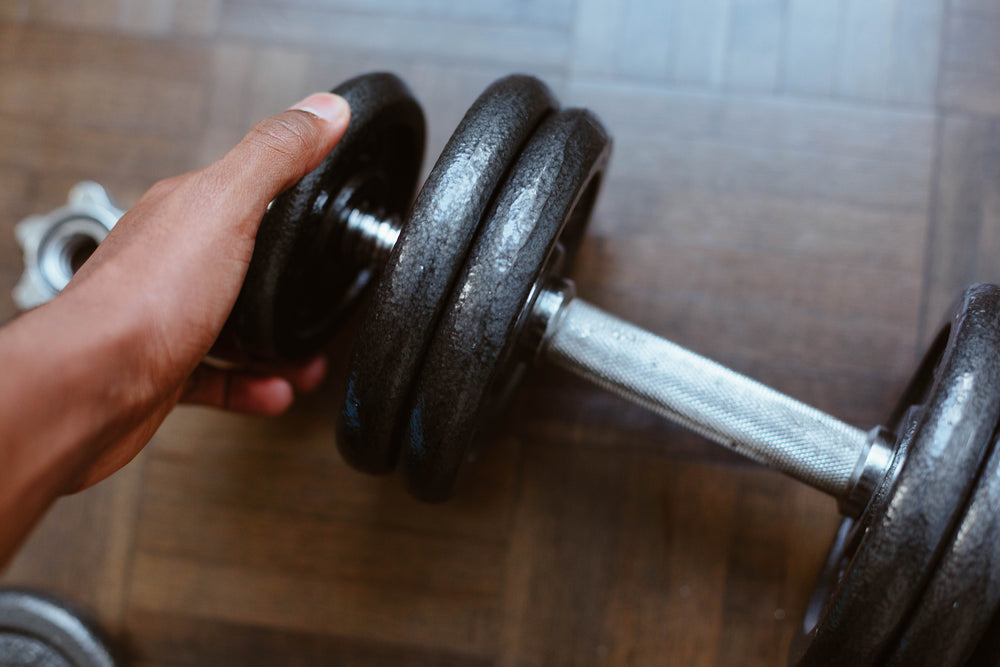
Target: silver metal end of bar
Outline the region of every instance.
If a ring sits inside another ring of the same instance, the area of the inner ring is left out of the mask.
[[[123,211],[112,201],[102,186],[93,182],[86,181],[76,184],[70,191],[66,205],[43,215],[30,216],[15,225],[15,234],[23,250],[24,271],[12,294],[14,301],[21,310],[33,308],[53,298],[63,289],[123,215]]]
[[[534,297],[534,301],[526,319],[519,342],[528,353],[537,362],[541,361],[545,350],[548,346],[551,338],[558,329],[567,304],[576,297],[575,283],[565,278],[551,279]]]
[[[618,318],[584,302],[542,294],[536,301],[537,320],[549,319],[539,343],[539,353],[551,362],[631,401],[644,406],[736,452],[771,467],[827,493],[854,512],[887,464],[882,438],[873,438],[867,433]],[[553,314],[552,304],[562,302]]]
[[[838,498],[838,507],[843,515],[853,517],[859,517],[865,509],[884,478],[895,453],[895,435],[884,427],[880,426],[871,430],[868,435],[869,442],[866,453],[859,458],[850,482],[848,494]]]

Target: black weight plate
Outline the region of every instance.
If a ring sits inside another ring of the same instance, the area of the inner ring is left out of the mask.
[[[371,271],[346,260],[340,243],[344,225],[333,212],[333,205],[346,187],[362,193],[372,209],[402,217],[411,202],[419,176],[425,141],[424,117],[420,107],[404,83],[393,74],[375,73],[355,77],[332,90],[349,101],[352,117],[345,135],[321,165],[276,199],[261,222],[251,263],[229,324],[240,356],[254,360],[301,359],[314,355],[326,344],[371,279]]]
[[[351,356],[346,396],[341,416],[338,446],[346,462],[368,473],[386,473],[395,467],[399,452],[397,424],[433,330],[493,193],[542,119],[557,105],[547,87],[532,76],[510,76],[493,83],[476,101],[455,131],[419,194],[406,223],[390,255]]]
[[[557,253],[557,244],[568,238],[575,244],[583,235],[611,149],[611,140],[598,120],[588,111],[573,109],[550,116],[533,136],[497,194],[497,198],[483,222],[426,353],[403,425],[401,467],[411,493],[423,499],[435,501],[447,498],[478,427],[493,422],[489,415],[503,409],[502,401],[494,400],[511,389],[510,378],[522,375],[517,367],[531,361],[513,353],[526,314]]]
[[[25,589],[8,588],[0,591],[0,664],[13,666],[52,667],[114,667],[121,664],[108,640],[84,613],[53,597]]]
[[[1000,662],[1000,610],[994,616],[991,623],[983,633],[981,641],[967,662],[965,667],[996,667]]]
[[[829,590],[829,595],[816,613],[814,627],[805,627],[792,649],[792,661],[804,665],[859,665],[882,664],[933,573],[969,497],[1000,416],[1000,308],[1000,287],[976,284],[966,290],[948,326],[930,350],[904,397],[923,402],[903,459],[852,530],[857,538],[845,541],[832,552],[824,575],[833,580],[819,583],[818,590]]]
[[[990,455],[979,477],[971,498],[944,554],[941,559],[887,665],[925,665],[939,667],[964,665],[975,650],[1000,606],[1000,451],[994,442]],[[1000,660],[1000,653],[992,658]]]

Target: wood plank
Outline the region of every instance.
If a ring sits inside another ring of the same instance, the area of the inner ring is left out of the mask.
[[[614,165],[616,176],[624,178],[646,178],[651,175],[676,187],[730,193],[737,196],[769,195],[774,197],[816,199],[899,213],[918,213],[926,211],[931,169],[930,161],[900,163],[879,159],[851,157],[761,146],[739,146],[708,140],[661,140],[650,137],[620,135],[617,144],[621,152],[629,154],[631,160]]]
[[[941,25],[944,13],[943,0],[909,0],[898,4],[896,11],[890,69],[887,85],[886,98],[892,102],[928,106],[934,103],[941,51]]]
[[[446,647],[452,651],[476,657],[488,657],[495,649],[495,631],[500,613],[490,597],[470,595],[445,595],[438,591],[418,591],[382,588],[376,585],[303,576],[291,570],[261,570],[180,558],[136,554],[131,581],[129,614],[141,611],[183,615],[195,619],[267,626],[279,629],[314,634],[334,634],[401,647],[414,646],[422,650],[435,650]]]
[[[699,85],[714,88],[720,86],[724,78],[726,47],[728,41],[729,11],[729,0],[679,0],[678,15],[673,36],[675,46],[672,78],[679,83]]]
[[[94,72],[167,82],[202,83],[207,81],[212,71],[206,67],[212,53],[211,45],[198,43],[178,43],[166,40],[153,40],[127,35],[59,27],[40,27],[33,22],[25,25],[7,26],[11,33],[5,41],[17,39],[7,56],[20,66],[41,69],[84,69]]]
[[[951,11],[946,26],[946,48],[942,56],[942,69],[941,100],[948,108],[982,114],[1000,114],[1000,96],[996,83],[1000,74],[1000,48],[996,45],[1000,37],[1000,13],[984,13],[981,7],[974,6],[972,11]]]
[[[526,448],[525,474],[515,532],[520,543],[513,546],[514,554],[525,554],[529,562],[510,562],[509,568],[529,568],[515,578],[518,586],[507,591],[503,616],[510,625],[503,630],[504,641],[498,648],[501,664],[536,665],[569,664],[594,664],[605,660],[612,647],[604,624],[618,560],[618,534],[623,512],[625,457],[608,457],[578,450],[564,440],[560,447]]]
[[[612,198],[621,186],[633,194],[641,190],[658,205],[650,211],[672,211],[671,196],[678,192],[712,192],[717,201],[760,197],[793,201],[834,202],[873,212],[921,216],[926,212],[931,167],[932,119],[925,114],[873,114],[829,107],[753,102],[722,102],[714,98],[635,94],[625,90],[620,101],[600,93],[599,87],[572,86],[574,101],[594,107],[616,138],[618,152],[629,156],[629,160],[613,164],[610,178],[614,184],[606,189]],[[627,215],[609,222],[625,230],[632,223]],[[684,232],[702,221],[694,220],[679,231]],[[647,125],[642,119],[655,117],[662,120]],[[641,207],[624,207],[620,213]],[[659,233],[670,229],[660,224]]]
[[[685,244],[677,247],[647,236],[620,238],[590,238],[582,248],[577,267],[581,289],[590,287],[646,294],[653,298],[667,284],[674,299],[692,295],[709,299],[725,298],[737,302],[753,303],[753,307],[769,304],[801,313],[804,317],[815,316],[877,322],[884,325],[912,319],[916,313],[916,303],[899,303],[899,286],[908,285],[911,290],[919,289],[919,264],[916,260],[907,270],[894,270],[845,257],[821,261],[805,253],[801,256],[743,249],[728,251],[720,248],[704,249]],[[657,258],[665,259],[663,269],[653,276],[647,268]],[[719,265],[728,266],[725,274],[712,268]],[[792,275],[799,277],[797,281],[777,280]],[[608,276],[597,281],[594,276]]]
[[[22,21],[27,18],[29,10],[29,5],[28,0],[0,0],[0,19],[7,20]]]
[[[934,115],[921,111],[877,108],[820,101],[793,100],[777,97],[705,94],[624,84],[608,85],[575,79],[567,90],[569,103],[587,106],[596,112],[614,137],[628,137],[632,139],[713,140],[736,146],[800,150],[840,156],[876,158],[903,163],[918,161],[925,165],[933,159]],[[621,162],[631,162],[631,153],[618,151],[627,158]],[[656,176],[657,172],[649,172],[647,178]]]
[[[722,628],[722,599],[707,593],[724,587],[727,575],[728,535],[739,513],[734,492],[738,485],[727,483],[729,475],[713,468],[684,464],[668,464],[638,459],[630,463],[627,499],[620,532],[621,556],[618,560],[606,625],[613,638],[614,651],[608,656],[614,664],[655,664],[668,655],[678,664],[709,665],[717,661],[718,634],[735,628]],[[706,483],[724,490],[719,493],[705,494],[701,490]],[[707,532],[700,527],[709,521],[721,529]],[[682,625],[672,621],[675,614],[688,620]]]
[[[948,67],[995,73],[1000,73],[1000,18],[976,13],[953,12],[950,16],[947,25],[948,36],[947,47],[943,56],[943,63]]]
[[[963,12],[993,14],[1000,14],[1000,7],[992,0],[950,0],[950,7],[953,12]]]
[[[180,35],[207,38],[214,37],[219,31],[223,0],[173,0],[174,5],[171,24],[172,32]]]
[[[562,29],[539,26],[511,26],[500,24],[477,24],[395,16],[386,16],[280,7],[241,2],[224,4],[220,30],[222,35],[299,46],[307,45],[318,49],[359,50],[410,54],[448,59],[460,58],[474,61],[503,62],[509,65],[560,66],[565,62],[569,47],[568,32]]]
[[[676,20],[674,3],[661,0],[628,0],[624,8],[618,8],[624,14],[622,30],[616,55],[617,71],[630,78],[653,80],[664,80],[671,70],[674,50],[673,35],[676,31]]]
[[[943,120],[941,140],[941,164],[936,185],[934,218],[930,233],[930,251],[928,257],[927,299],[921,328],[923,342],[929,342],[940,320],[965,286],[974,281],[1000,282],[1000,203],[1000,151],[997,147],[1000,139],[1000,122],[992,118],[980,118],[949,113]]]
[[[590,229],[594,237],[648,239],[679,251],[687,247],[764,252],[833,264],[867,266],[919,277],[924,262],[922,242],[927,224],[926,212],[882,210],[826,199],[791,198],[758,193],[720,194],[713,190],[674,184],[653,179],[620,178],[612,174],[607,181]]]
[[[875,101],[884,100],[888,88],[891,64],[891,43],[898,0],[871,2],[867,0],[846,0],[844,37],[841,48],[837,82],[837,94],[848,98]]]
[[[254,121],[247,112],[249,105],[251,82],[253,76],[254,51],[247,45],[220,43],[213,50],[210,67],[212,83],[207,94],[206,107],[206,117],[197,156],[197,164],[206,165],[220,158],[234,146],[249,129]]]
[[[20,170],[11,168],[1,168],[0,173],[0,285],[13,287],[20,276],[22,269],[22,253],[14,235],[14,224],[27,214],[27,201],[31,191],[31,181],[28,174]],[[17,310],[14,304],[9,290],[0,290],[0,323],[6,322],[16,314]]]
[[[944,106],[950,109],[980,114],[1000,115],[1000,89],[996,85],[997,75],[989,72],[980,72],[959,70],[948,68],[942,71],[941,94],[941,101]]]
[[[261,4],[317,10],[327,10],[450,20],[467,20],[485,23],[503,23],[566,27],[572,19],[573,3],[569,0],[509,0],[502,2],[488,0],[469,3],[458,3],[447,0],[263,0]]]
[[[500,584],[494,576],[507,548],[501,534],[482,541],[440,532],[407,532],[392,526],[375,526],[305,514],[300,507],[287,512],[269,508],[251,508],[211,503],[202,496],[188,492],[187,502],[146,496],[142,508],[142,522],[137,536],[136,549],[139,553],[171,557],[263,571],[295,571],[297,576],[453,596],[494,596]],[[165,475],[154,469],[150,478],[162,483]],[[198,521],[183,521],[184,516],[198,516]],[[165,465],[155,460],[151,466],[155,468]]]
[[[519,515],[515,551],[529,559],[510,562],[518,582],[507,595],[510,625],[505,629],[501,664],[658,664],[666,654],[681,664],[726,664],[726,659],[718,659],[721,635],[760,637],[770,631],[774,642],[767,659],[748,664],[774,664],[773,657],[783,650],[794,629],[794,622],[774,623],[775,603],[792,619],[804,605],[804,595],[785,588],[789,576],[778,554],[794,539],[786,533],[790,504],[784,501],[796,488],[772,473],[739,476],[750,485],[741,493],[738,479],[719,469],[620,456],[609,466],[600,453],[586,452],[562,442],[562,446],[528,450],[523,507],[537,506]],[[748,558],[729,542],[727,527],[741,523],[761,528],[765,542],[756,549],[778,561],[764,578],[756,571],[754,581],[764,586],[771,597],[745,601],[750,613],[727,615],[723,602],[709,592],[724,586],[734,562],[748,563]],[[824,507],[828,517],[819,533],[829,529],[834,508],[830,502],[820,497],[814,508]],[[807,588],[817,562],[806,572],[797,569],[798,589]],[[577,532],[577,515],[586,512],[591,532]],[[766,510],[745,501],[750,496],[769,500]],[[721,528],[717,531],[704,531],[704,522]],[[822,559],[822,552],[811,547],[811,556]]]
[[[802,488],[776,476],[766,482],[757,480],[751,485],[747,483],[749,476],[745,476],[737,485],[740,517],[735,523],[728,554],[726,592],[721,623],[724,628],[718,648],[717,664],[775,665],[786,661],[791,639],[799,630],[799,620],[808,602],[807,590],[819,570],[806,570],[795,565],[804,561],[803,555],[814,562],[821,562],[828,542],[826,536],[832,533],[838,521],[831,501],[814,492],[807,498],[801,495]],[[820,508],[825,505],[826,513],[818,526],[808,526],[795,520],[796,508],[812,503],[817,517],[822,516]]]
[[[429,650],[414,646],[400,647],[340,636],[279,630],[272,627],[193,618],[185,614],[153,613],[138,611],[130,615],[128,625],[130,641],[143,664],[165,667],[197,667],[208,664],[218,665],[237,664],[249,667],[281,664],[301,666],[327,664],[339,664],[365,666],[391,665],[401,667],[484,667],[492,663],[488,660],[448,651]]]
[[[309,57],[300,51],[278,47],[256,49],[251,66],[250,88],[244,111],[243,122],[248,126],[257,120],[279,113],[314,91],[305,85],[305,77],[309,62]]]
[[[363,477],[347,467],[337,456],[331,416],[323,408],[339,404],[337,394],[327,393],[304,401],[301,408],[274,424],[196,409],[182,409],[166,421],[151,453],[154,462],[149,472],[158,499],[182,510],[189,497],[208,504],[297,514],[305,518],[380,526],[421,535],[442,536],[479,543],[498,539],[497,526],[508,525],[512,500],[516,492],[516,473],[519,455],[517,443],[502,440],[486,450],[481,464],[469,467],[454,501],[442,507],[421,503],[408,497],[396,479]],[[235,464],[241,474],[226,473]]]
[[[834,92],[840,43],[842,38],[840,28],[844,5],[843,1],[827,2],[816,2],[812,0],[791,0],[788,6],[788,16],[782,55],[781,90],[799,94],[829,96]]]
[[[92,28],[98,29],[115,27],[117,23],[118,0],[89,0],[82,2],[75,0],[35,0],[29,4],[29,18],[33,21],[59,25]]]
[[[6,20],[0,20],[0,64],[7,62],[16,57],[22,32],[22,26],[17,23],[13,23]]]
[[[785,17],[784,3],[779,0],[731,0],[728,34],[729,38],[727,54],[726,84],[730,89],[770,92],[776,90],[779,77],[781,48]]]
[[[0,67],[0,113],[24,119],[88,127],[127,129],[171,136],[190,137],[201,131],[204,113],[204,89],[200,83],[170,82],[144,77],[134,77],[86,68],[34,69],[16,62]]]
[[[163,35],[169,33],[172,23],[175,0],[118,0],[117,26],[124,31],[156,35]]]
[[[601,0],[579,0],[576,4],[573,37],[573,49],[570,61],[574,74],[614,74],[619,46],[618,40],[623,24],[623,13],[616,10],[615,6]]]
[[[38,170],[71,171],[82,173],[112,172],[123,177],[130,175],[144,177],[148,183],[187,171],[192,163],[193,144],[171,138],[146,135],[128,131],[92,128],[72,128],[61,124],[55,125],[35,120],[8,118],[0,126],[0,143],[6,148],[0,156],[0,165],[11,165]],[[150,160],[150,156],[156,156],[157,160]]]
[[[159,36],[176,35],[208,37],[215,34],[223,0],[88,0],[81,2],[74,0],[40,0],[36,2],[23,2],[24,8],[20,13],[35,25],[60,26],[71,28],[85,27],[91,29],[139,35]]]

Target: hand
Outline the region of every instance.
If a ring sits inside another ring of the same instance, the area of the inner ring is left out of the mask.
[[[119,469],[141,450],[169,412],[181,400],[263,415],[279,414],[292,403],[294,389],[311,390],[321,381],[325,368],[322,359],[267,375],[222,370],[201,365],[233,307],[251,258],[257,228],[269,202],[318,165],[333,148],[347,127],[349,111],[342,98],[320,93],[259,124],[228,154],[209,167],[155,184],[123,218],[59,296],[0,330],[0,522],[0,560],[56,495],[87,487]],[[27,524],[8,515],[27,507],[34,516]]]

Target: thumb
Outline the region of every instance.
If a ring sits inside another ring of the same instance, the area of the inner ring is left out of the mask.
[[[350,117],[349,105],[342,97],[327,93],[318,93],[307,97],[284,112],[258,122],[236,147],[209,168],[225,178],[230,192],[258,213],[272,200],[318,166],[334,147],[347,129]]]

